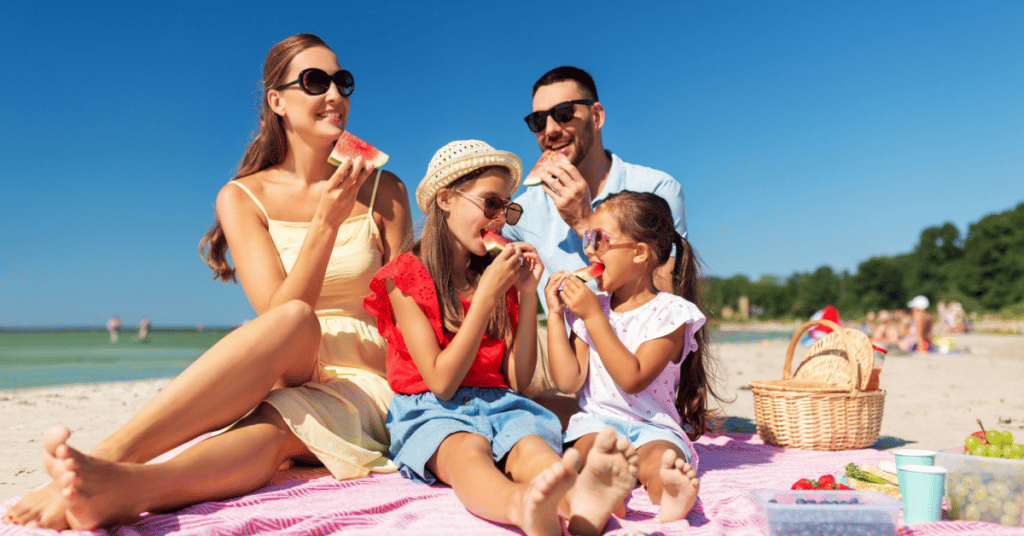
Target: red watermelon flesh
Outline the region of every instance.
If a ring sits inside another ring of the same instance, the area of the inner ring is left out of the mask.
[[[375,147],[351,134],[346,131],[337,142],[328,160],[331,164],[340,165],[343,160],[347,158],[352,159],[361,156],[365,162],[371,163],[373,167],[378,168],[384,165],[387,161],[389,156]]]
[[[484,244],[487,250],[492,254],[497,254],[504,250],[505,246],[511,243],[511,241],[489,230],[483,230],[481,233]]]
[[[596,263],[594,264],[574,271],[569,274],[578,278],[584,282],[588,282],[602,275],[604,270],[604,264]]]
[[[530,186],[542,184],[542,180],[544,175],[539,169],[544,163],[555,163],[560,161],[569,162],[566,156],[562,153],[554,151],[545,151],[527,176],[523,183],[525,185]]]

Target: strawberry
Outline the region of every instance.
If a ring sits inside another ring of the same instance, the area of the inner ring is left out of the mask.
[[[809,479],[805,478],[797,481],[791,488],[793,490],[810,490],[815,488],[815,483]]]
[[[838,486],[839,491],[840,490],[851,490],[854,489],[844,484],[839,483]]]
[[[836,482],[835,477],[829,474],[819,476],[818,483],[822,488],[827,489],[835,489],[833,488],[825,488],[826,485],[830,485],[835,486]]]
[[[826,482],[820,485],[820,486],[822,490],[827,490],[829,491],[839,489],[836,483],[832,482]]]

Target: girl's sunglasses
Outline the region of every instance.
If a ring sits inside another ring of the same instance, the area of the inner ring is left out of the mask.
[[[507,202],[496,196],[485,198],[457,190],[459,194],[482,201],[484,202],[483,211],[486,218],[491,219],[495,219],[500,215],[504,214],[506,221],[509,225],[515,225],[519,220],[523,212],[521,205],[510,201]]]
[[[325,71],[317,68],[309,68],[300,72],[298,79],[294,81],[278,86],[272,89],[280,90],[296,84],[309,95],[321,95],[327,92],[332,81],[337,86],[339,93],[343,96],[347,97],[351,95],[354,89],[354,79],[352,75],[349,71],[343,69],[338,71],[332,75],[328,75]]]
[[[558,104],[546,111],[537,111],[527,115],[524,119],[531,131],[535,133],[541,132],[545,128],[548,114],[559,124],[563,124],[573,119],[574,115],[574,105],[578,104],[585,105],[593,105],[596,101],[589,99],[579,99],[565,102]]]
[[[600,228],[584,230],[584,249],[592,247],[594,251],[599,253],[614,244],[636,244],[636,241],[632,240],[612,237],[604,230]]]

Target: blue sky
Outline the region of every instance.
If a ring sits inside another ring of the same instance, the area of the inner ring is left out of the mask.
[[[749,1],[587,2],[569,6],[544,2],[247,2],[241,3],[21,2],[0,7],[0,42],[6,55],[0,88],[0,179],[4,193],[0,198],[0,326],[100,325],[114,313],[130,326],[147,314],[156,326],[235,325],[255,315],[238,286],[216,282],[196,251],[199,239],[213,222],[214,195],[231,176],[256,127],[262,61],[273,43],[297,32],[313,32],[325,38],[357,80],[348,129],[392,155],[387,166],[414,191],[434,151],[454,139],[478,139],[519,154],[529,168],[540,152],[521,118],[530,111],[530,86],[543,72],[561,64],[575,64],[593,73],[608,116],[603,134],[606,145],[626,160],[669,172],[684,185],[690,238],[712,275],[789,275],[826,265],[852,271],[869,257],[911,251],[922,229],[949,221],[960,227],[1024,201],[1024,2],[845,2]]]

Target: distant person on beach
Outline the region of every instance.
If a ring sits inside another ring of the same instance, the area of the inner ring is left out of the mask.
[[[144,316],[140,321],[138,333],[138,340],[144,342],[148,341],[148,335],[150,330],[151,324],[149,318]]]
[[[898,344],[904,352],[929,353],[933,350],[932,343],[933,317],[927,310],[929,306],[929,300],[924,295],[918,295],[908,302],[909,313],[906,331],[902,336]]]
[[[341,68],[334,52],[317,36],[300,33],[278,43],[270,50],[263,71],[261,129],[247,150],[235,178],[222,188],[216,201],[218,221],[199,247],[221,280],[238,279],[259,316],[225,336],[149,402],[123,426],[86,455],[70,447],[68,428],[54,427],[43,437],[44,463],[54,480],[43,488],[26,495],[6,512],[3,521],[55,529],[92,529],[147,511],[164,511],[245,494],[266,484],[279,468],[294,460],[325,465],[338,480],[397,470],[387,456],[389,440],[384,420],[392,393],[384,377],[386,348],[373,317],[362,309],[362,299],[375,272],[412,240],[411,218],[406,189],[394,174],[374,169],[359,159],[334,166],[326,161],[346,125],[354,82],[351,74]],[[228,426],[228,430],[191,446],[169,463],[144,463],[203,434]],[[226,261],[229,246],[235,268]]]
[[[873,343],[884,348],[893,348],[899,340],[899,333],[892,313],[887,310],[880,310],[877,316],[877,324],[871,335],[871,339]]]
[[[664,172],[624,162],[618,155],[605,149],[601,135],[607,114],[599,99],[595,82],[589,73],[576,67],[562,65],[545,73],[533,85],[532,112],[525,117],[527,127],[534,134],[540,150],[563,153],[568,161],[542,164],[543,184],[527,188],[515,201],[527,208],[519,224],[505,230],[509,239],[535,245],[545,265],[544,280],[556,271],[570,271],[588,265],[582,238],[594,210],[610,195],[622,190],[642,191],[658,194],[670,204],[675,230],[685,239],[687,232],[683,192],[679,182]],[[540,354],[537,378],[527,392],[531,394],[554,389],[546,363],[546,338],[543,327],[538,336]],[[654,276],[660,290],[671,291],[671,258]],[[547,304],[541,301],[546,313]]]
[[[112,343],[117,343],[119,339],[119,330],[122,325],[121,321],[117,315],[113,315],[106,323],[106,328],[109,334],[111,344]]]

